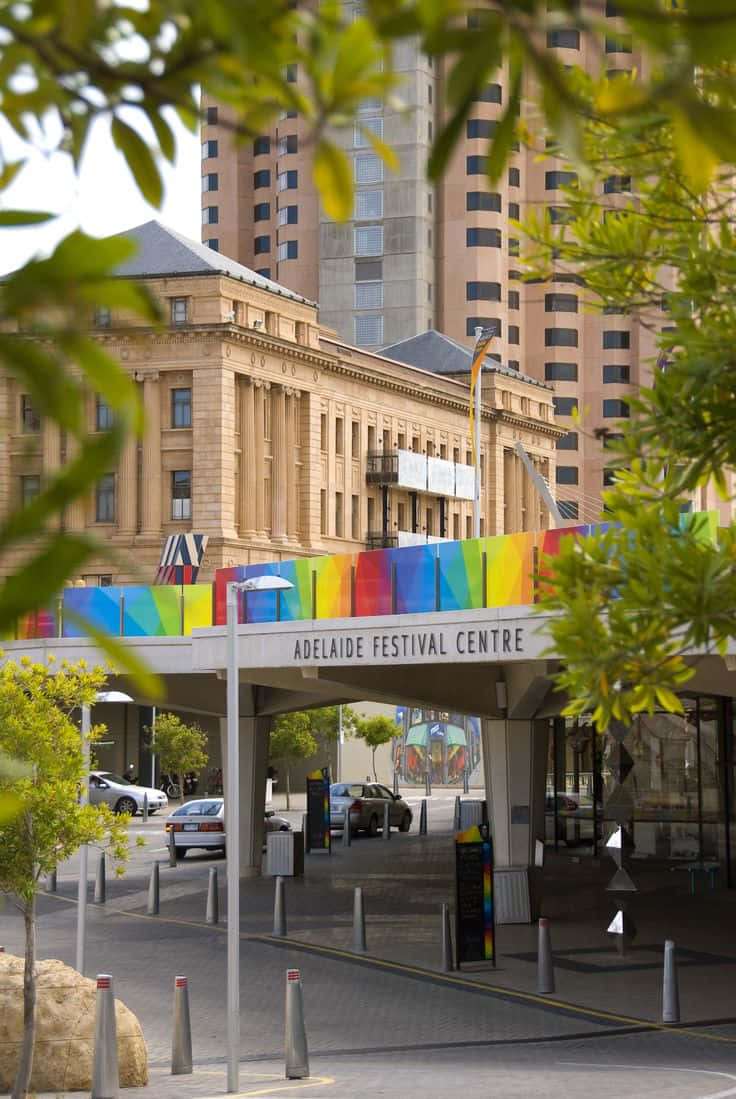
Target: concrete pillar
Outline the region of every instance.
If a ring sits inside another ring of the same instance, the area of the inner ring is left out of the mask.
[[[266,532],[265,507],[265,486],[264,482],[265,460],[265,436],[264,432],[266,389],[271,387],[261,379],[254,379],[254,426],[253,449],[256,482],[255,491],[255,527],[259,535],[265,536]]]
[[[286,498],[286,529],[288,541],[297,542],[298,514],[298,494],[299,466],[297,462],[298,449],[297,442],[298,436],[299,392],[295,390],[288,390],[286,400],[286,451],[288,467],[287,471]]]
[[[268,743],[271,717],[260,717],[247,711],[253,709],[253,688],[241,687],[240,698],[240,800],[240,877],[257,877],[261,873],[266,780],[268,761]],[[227,789],[227,740],[226,719],[220,719],[220,726],[224,789]],[[226,802],[226,833],[228,827]]]
[[[287,522],[287,493],[288,477],[287,464],[289,460],[287,450],[286,388],[277,385],[272,391],[272,457],[271,480],[272,511],[271,528],[273,541],[282,541],[286,538]]]
[[[239,485],[241,494],[239,532],[241,538],[249,539],[253,537],[256,505],[256,492],[257,478],[262,476],[262,467],[256,468],[254,449],[256,427],[255,420],[255,389],[251,378],[242,376],[239,380],[241,467]]]
[[[161,445],[161,417],[159,375],[157,371],[145,373],[143,380],[143,398],[146,420],[146,428],[142,446],[142,534],[157,535],[161,534],[162,516]]]
[[[533,864],[535,839],[544,839],[545,779],[547,751],[547,720],[482,719],[481,725],[487,802],[494,853],[494,862],[497,867],[527,867]]]

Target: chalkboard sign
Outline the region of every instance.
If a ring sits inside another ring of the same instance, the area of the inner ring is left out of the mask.
[[[329,796],[330,782],[329,767],[308,773],[307,778],[307,850],[311,852],[323,852],[330,853],[330,800]]]
[[[492,846],[488,826],[484,823],[457,833],[455,839],[456,861],[456,951],[458,968],[464,963],[490,962],[495,965],[495,947],[492,870]]]

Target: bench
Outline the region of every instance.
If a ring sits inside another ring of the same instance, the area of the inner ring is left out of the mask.
[[[708,876],[708,883],[711,890],[716,889],[716,881],[717,875],[720,869],[720,863],[717,861],[695,861],[697,862],[684,863],[671,867],[671,871],[687,871],[689,874],[689,891],[691,895],[695,895],[697,875],[701,873]]]

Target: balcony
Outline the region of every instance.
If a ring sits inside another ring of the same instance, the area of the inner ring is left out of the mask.
[[[394,533],[370,532],[366,535],[365,543],[368,550],[424,545],[449,541],[452,539],[418,532],[400,530]]]
[[[373,532],[369,531],[366,535],[365,540],[365,545],[367,550],[373,550],[389,548],[394,548],[399,545],[398,536],[394,534],[385,534],[382,532]]]
[[[473,467],[407,450],[367,453],[366,483],[377,485],[393,485],[404,489],[459,499],[472,500],[474,495],[474,481],[475,475]]]

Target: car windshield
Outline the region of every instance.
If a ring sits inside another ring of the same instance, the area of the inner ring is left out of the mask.
[[[122,785],[133,785],[129,779],[111,772],[98,772],[99,778],[107,782]]]
[[[223,805],[222,800],[209,800],[205,801],[190,802],[178,808],[170,815],[175,816],[200,815],[211,816],[218,815]]]
[[[334,784],[330,789],[330,797],[346,797],[344,796],[361,797],[363,794],[363,784]]]

